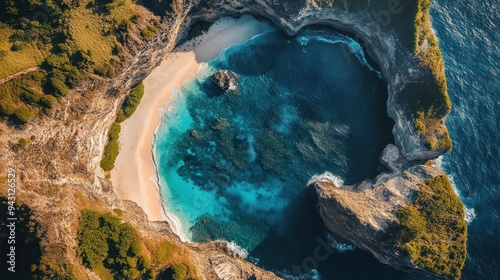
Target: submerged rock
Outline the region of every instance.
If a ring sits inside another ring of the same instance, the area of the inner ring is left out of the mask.
[[[213,126],[212,127],[213,130],[223,130],[229,127],[230,127],[230,123],[224,118],[218,118],[215,125]]]
[[[220,70],[211,76],[211,81],[226,93],[231,92],[236,93],[234,94],[239,94],[240,92],[237,86],[237,84],[240,78],[236,73],[226,70]]]

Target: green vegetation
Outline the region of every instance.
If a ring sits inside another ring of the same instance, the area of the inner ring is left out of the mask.
[[[179,263],[172,265],[173,274],[172,272],[172,279],[175,280],[185,280],[187,277],[188,272],[188,268],[185,264]]]
[[[156,33],[158,32],[158,28],[154,25],[147,25],[149,26],[145,29],[141,31],[141,36],[149,40],[149,39],[153,38]]]
[[[110,214],[103,214],[89,210],[83,210],[79,222],[79,227],[77,235],[78,242],[77,253],[85,265],[92,268],[103,279],[116,279],[114,278],[138,279],[142,272],[138,270],[138,262],[141,257],[141,252],[142,248],[137,235],[133,227],[126,223],[122,223],[120,219]]]
[[[449,152],[452,148],[452,142],[443,120],[434,116],[432,108],[425,113],[422,111],[417,112],[417,116],[414,124],[416,129],[420,136],[424,138],[425,143],[428,149],[433,150],[440,149],[445,150]]]
[[[116,122],[121,122],[130,117],[135,111],[140,103],[141,100],[144,94],[144,87],[143,83],[140,83],[140,84],[133,88],[132,89],[130,94],[126,97],[118,114]]]
[[[17,124],[23,124],[33,119],[36,115],[45,114],[51,114],[54,106],[57,106],[57,100],[52,94],[44,94],[42,88],[42,84],[46,77],[46,71],[37,71],[24,75],[17,79],[12,80],[0,85],[0,108],[0,119],[8,119]]]
[[[436,83],[439,92],[442,96],[437,100],[442,103],[434,104],[435,116],[438,117],[443,117],[450,113],[451,107],[451,102],[447,94],[447,87],[444,64],[438,43],[432,31],[429,10],[431,6],[430,0],[418,0],[418,10],[415,22],[415,39],[414,54],[420,60],[422,64],[429,68]]]
[[[93,78],[92,73],[106,77],[113,77],[123,51],[122,45],[128,40],[131,27],[138,23],[141,16],[137,13],[138,9],[134,0],[112,0],[102,1],[88,0],[66,1],[40,0],[0,0],[0,79],[11,77],[10,81],[0,85],[0,99],[8,101],[0,106],[0,118],[10,120],[12,124],[23,124],[42,114],[51,114],[58,98],[68,95],[73,88],[86,79]],[[28,70],[32,73],[23,75]]]
[[[427,146],[427,148],[432,150],[439,149],[450,151],[452,147],[452,143],[443,120],[451,110],[451,102],[448,95],[444,64],[438,43],[432,31],[429,10],[432,3],[428,0],[412,0],[408,5],[414,6],[413,9],[407,9],[404,13],[412,13],[415,17],[412,33],[414,35],[412,39],[412,46],[408,48],[413,50],[415,57],[419,60],[421,68],[428,72],[428,78],[423,78],[419,83],[410,83],[399,93],[397,98],[398,102],[405,107],[407,115],[414,118],[415,129],[419,133],[421,138]]]
[[[190,39],[200,36],[204,33],[207,32],[212,24],[213,23],[205,22],[199,22],[194,24],[190,27],[188,34],[188,35]]]
[[[108,133],[108,142],[104,150],[104,155],[100,163],[101,168],[106,171],[110,171],[114,168],[114,164],[119,152],[119,145],[118,141],[121,128],[120,124],[118,122],[114,122],[111,127]]]
[[[445,175],[427,179],[421,186],[413,203],[399,209],[398,214],[399,224],[393,227],[388,234],[391,241],[399,248],[406,252],[414,263],[434,273],[460,280],[461,271],[464,265],[466,254],[467,226],[464,217],[464,206],[454,192],[448,179]]]
[[[144,87],[142,83],[132,89],[130,95],[126,97],[119,112],[115,122],[112,125],[108,133],[108,142],[104,150],[104,154],[102,159],[100,163],[101,168],[106,171],[113,170],[115,161],[119,153],[119,144],[118,142],[121,129],[120,123],[131,116],[135,111],[141,100],[144,93]]]
[[[86,209],[81,212],[77,236],[78,242],[77,253],[87,267],[91,268],[103,279],[156,279],[157,273],[164,267],[170,268],[163,271],[169,271],[170,279],[190,279],[197,280],[196,270],[193,265],[189,255],[186,250],[168,241],[164,241],[160,243],[147,242],[142,240],[131,225],[122,221],[110,213],[102,213]]]

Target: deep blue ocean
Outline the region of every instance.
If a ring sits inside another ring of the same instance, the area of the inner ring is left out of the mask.
[[[444,157],[442,167],[451,179],[469,213],[468,244],[468,255],[463,273],[463,279],[500,279],[500,107],[500,2],[493,0],[472,0],[468,1],[433,1],[431,12],[432,22],[444,57],[449,94],[453,104],[452,112],[446,121],[454,144],[452,153]]]
[[[315,193],[306,186],[311,177],[325,172],[339,184],[350,184],[373,178],[385,169],[379,164],[378,157],[385,146],[394,141],[391,134],[393,123],[386,113],[387,88],[376,67],[356,41],[331,29],[310,26],[291,38],[274,29],[259,35],[243,44],[226,49],[214,60],[203,66],[196,78],[179,88],[157,132],[155,157],[160,177],[163,195],[169,210],[180,219],[184,231],[193,242],[201,242],[220,239],[234,242],[249,253],[247,259],[288,279],[419,279],[420,276],[398,271],[379,263],[370,255],[329,235],[315,209]],[[441,166],[450,176],[457,191],[467,207],[469,223],[469,252],[463,279],[498,279],[500,248],[499,215],[500,207],[499,150],[500,136],[494,129],[500,127],[500,95],[497,75],[499,70],[498,27],[498,11],[494,4],[478,3],[481,9],[474,7],[474,3],[452,2],[448,4],[436,3],[432,11],[433,22],[445,59],[449,89],[454,106],[447,123],[454,141],[453,153],[442,158]],[[238,93],[224,93],[210,81],[210,76],[220,69],[227,69],[239,74]],[[314,257],[318,250],[322,251],[321,258]]]

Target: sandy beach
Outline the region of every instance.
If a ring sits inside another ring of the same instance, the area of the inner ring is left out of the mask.
[[[148,77],[144,80],[145,92],[140,104],[134,114],[121,124],[120,143],[120,152],[116,160],[114,168],[111,172],[111,179],[121,198],[135,201],[145,212],[151,221],[160,220],[168,220],[177,223],[175,216],[167,212],[169,206],[163,204],[160,191],[157,186],[157,177],[152,155],[153,143],[156,129],[161,121],[160,110],[168,104],[174,90],[190,79],[194,78],[201,64],[215,58],[224,49],[232,45],[244,42],[256,35],[261,33],[269,28],[268,23],[258,21],[249,16],[244,16],[240,19],[224,18],[214,23],[208,32],[196,39],[186,43],[167,56],[158,67],[154,69]]]

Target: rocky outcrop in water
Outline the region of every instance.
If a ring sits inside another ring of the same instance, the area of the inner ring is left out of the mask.
[[[415,264],[401,247],[395,246],[389,235],[399,224],[398,217],[398,210],[412,203],[419,191],[428,179],[444,174],[439,168],[429,165],[408,164],[401,156],[396,146],[391,144],[385,148],[381,160],[392,172],[380,174],[373,182],[367,181],[351,186],[338,186],[327,177],[318,177],[313,185],[318,195],[318,210],[327,228],[336,235],[354,244],[360,248],[369,252],[379,261],[399,269],[413,269],[430,276],[437,276],[426,268]],[[443,242],[456,242],[451,239]],[[431,247],[434,241],[429,241]],[[457,236],[464,233],[458,232]],[[426,225],[430,227],[438,225]]]
[[[239,80],[240,76],[235,73],[227,70],[220,70],[211,76],[211,81],[221,89],[225,93],[232,92],[236,94],[239,94],[239,89],[237,88],[237,84]]]
[[[371,253],[381,262],[398,267],[416,267],[398,256],[399,252],[391,245],[381,242],[380,238],[386,231],[388,227],[396,221],[396,210],[410,202],[411,194],[416,192],[419,188],[418,184],[428,177],[441,173],[438,169],[427,166],[417,165],[408,168],[401,172],[393,168],[393,172],[380,174],[374,182],[366,181],[357,185],[347,186],[338,186],[326,177],[317,179],[313,184],[318,196],[319,213],[328,229],[340,237]],[[399,153],[395,145],[389,145],[384,151],[383,160],[390,169],[398,165]]]

